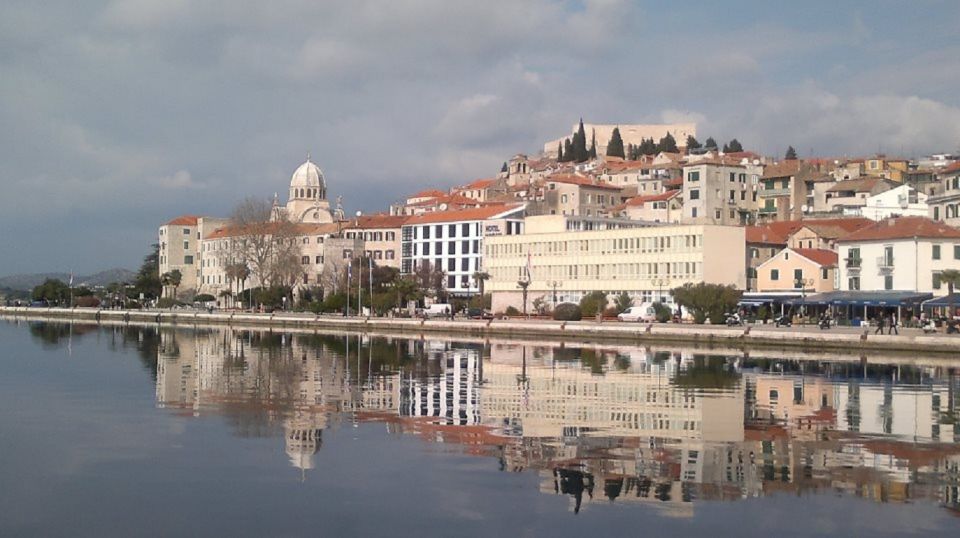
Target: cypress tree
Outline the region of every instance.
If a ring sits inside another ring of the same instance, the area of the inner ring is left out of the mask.
[[[785,158],[785,160],[797,160],[797,154],[795,149],[791,146],[790,145],[786,151]]]
[[[563,162],[564,160],[563,147],[563,143],[562,142],[558,142],[557,157],[557,162]]]
[[[729,144],[727,147],[729,151],[727,152],[740,152],[744,151],[742,146],[740,142],[735,138],[729,142]]]
[[[688,135],[686,142],[686,149],[688,154],[694,150],[700,149],[701,145],[694,136]]]
[[[571,139],[567,138],[564,143],[564,162],[569,162],[573,160],[574,153],[572,144]]]
[[[716,141],[711,137],[707,137],[709,138],[705,141],[704,148],[708,150],[717,150],[718,147]]]
[[[596,147],[595,129],[592,129],[592,136],[591,145],[589,151],[589,159],[596,159],[597,156]]]
[[[608,143],[606,154],[608,156],[613,156],[623,158],[625,158],[623,142],[618,127],[615,127],[610,140]]]
[[[578,163],[586,161],[589,157],[589,154],[586,145],[585,131],[582,119],[581,117],[579,124],[578,131],[574,136],[573,145],[573,160]]]
[[[657,146],[658,152],[676,153],[679,151],[675,140],[673,136],[668,132],[667,135],[661,138]]]
[[[505,173],[508,172],[508,166],[507,162],[504,162],[501,168],[501,173]]]

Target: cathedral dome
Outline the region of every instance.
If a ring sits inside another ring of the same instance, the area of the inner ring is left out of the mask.
[[[323,174],[319,167],[311,161],[308,157],[306,162],[296,169],[292,176],[290,184],[291,188],[310,187],[319,187],[325,189],[325,182]]]

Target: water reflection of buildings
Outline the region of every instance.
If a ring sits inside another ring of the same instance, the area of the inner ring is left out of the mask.
[[[193,415],[212,411],[229,417],[240,435],[277,435],[282,427],[291,464],[304,471],[313,468],[325,429],[336,428],[344,421],[379,421],[394,431],[418,435],[425,440],[459,446],[467,453],[497,458],[502,469],[538,471],[543,494],[569,495],[572,511],[596,501],[635,502],[657,507],[665,516],[690,517],[696,500],[731,500],[777,493],[840,492],[884,502],[930,501],[957,509],[960,478],[960,446],[955,427],[957,379],[947,370],[870,366],[835,369],[830,365],[735,357],[716,357],[633,348],[524,346],[508,344],[462,345],[415,340],[394,341],[335,338],[299,338],[222,330],[205,333],[164,333],[158,355],[157,404]]]

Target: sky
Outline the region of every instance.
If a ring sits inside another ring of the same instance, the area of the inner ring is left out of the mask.
[[[376,212],[422,188],[451,186],[494,175],[513,153],[537,153],[545,141],[564,135],[579,118],[596,123],[696,122],[701,140],[711,135],[721,143],[735,137],[748,149],[779,157],[792,144],[801,156],[855,156],[881,152],[909,157],[960,149],[960,1],[669,2],[513,0],[458,1],[178,0],[3,0],[0,9],[0,274],[58,271],[90,272],[113,267],[137,268],[163,223],[181,214],[225,216],[245,197],[285,196],[291,174],[309,155],[325,171],[330,199],[342,195],[347,212]]]

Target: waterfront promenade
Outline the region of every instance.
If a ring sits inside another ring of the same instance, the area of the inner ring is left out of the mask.
[[[115,310],[13,307],[0,307],[0,318],[32,320],[67,320],[98,323],[149,323],[180,326],[227,325],[239,328],[280,328],[285,330],[314,331],[344,330],[354,332],[376,331],[383,334],[409,335],[458,335],[476,337],[511,337],[559,340],[604,341],[640,344],[647,343],[678,343],[746,348],[754,347],[806,349],[822,351],[865,352],[876,351],[931,354],[955,354],[960,352],[960,336],[940,333],[925,334],[918,329],[900,328],[900,335],[874,334],[874,328],[838,327],[822,330],[814,326],[775,327],[771,324],[734,327],[711,325],[603,322],[590,321],[570,322],[519,319],[469,320],[347,317],[306,313],[280,312],[265,314],[244,312],[184,310]]]

